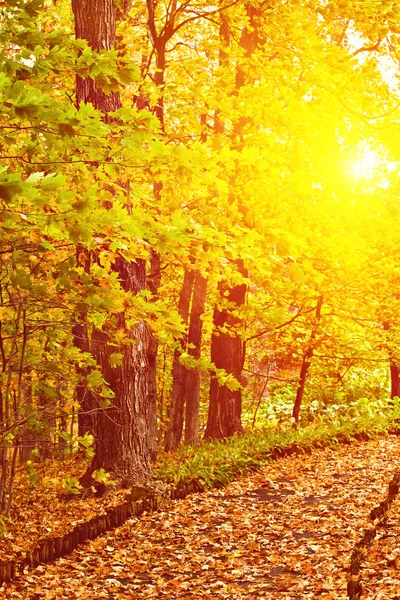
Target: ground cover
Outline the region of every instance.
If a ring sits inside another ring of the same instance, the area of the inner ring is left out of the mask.
[[[121,527],[77,549],[70,556],[32,570],[27,568],[20,578],[1,587],[3,599],[43,599],[102,598],[117,599],[140,598],[251,598],[303,600],[315,598],[340,600],[346,598],[347,571],[352,550],[369,522],[369,514],[387,493],[387,485],[400,461],[400,448],[397,436],[388,437],[317,450],[309,455],[290,456],[265,465],[261,471],[232,482],[223,489],[215,489],[174,502],[167,510],[130,519]],[[393,587],[378,565],[373,574],[374,544],[370,549],[364,570],[369,576],[362,599],[393,598]],[[393,519],[391,527],[391,541],[385,554],[389,570],[397,564],[393,545],[400,535],[400,523]]]
[[[161,453],[154,467],[154,476],[172,488],[194,480],[204,489],[223,486],[237,477],[263,468],[265,461],[292,452],[308,453],[320,447],[381,435],[396,427],[398,410],[396,406],[394,411],[376,411],[352,421],[313,423],[299,429],[286,428],[252,431],[243,437],[234,437],[227,440],[209,442],[195,447],[181,446],[176,453]],[[124,503],[130,491],[106,486],[106,494],[102,497],[79,493],[79,478],[85,471],[88,461],[85,457],[76,455],[63,461],[28,462],[27,468],[19,470],[15,480],[13,496],[12,522],[3,523],[7,534],[0,537],[0,561],[12,560],[21,564],[43,539],[62,536],[70,532],[75,527]]]

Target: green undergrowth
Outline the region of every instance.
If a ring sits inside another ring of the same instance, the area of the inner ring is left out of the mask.
[[[199,481],[205,488],[220,487],[239,476],[261,469],[266,461],[294,452],[308,453],[315,449],[400,432],[400,402],[397,398],[393,401],[370,401],[361,406],[355,415],[350,412],[346,415],[334,419],[325,418],[309,423],[301,424],[296,430],[290,426],[277,428],[266,428],[246,432],[244,436],[235,436],[229,439],[203,442],[197,446],[183,446],[174,453],[160,453],[154,469],[154,476],[172,485],[195,480]]]

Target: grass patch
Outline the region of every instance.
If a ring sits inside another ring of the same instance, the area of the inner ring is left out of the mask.
[[[274,429],[268,428],[249,431],[243,436],[235,436],[229,439],[203,442],[198,446],[183,446],[174,453],[160,452],[154,468],[155,477],[173,485],[194,480],[200,481],[205,489],[224,486],[236,477],[261,469],[265,462],[285,453],[298,452],[309,452],[316,448],[320,448],[397,432],[400,426],[400,402],[397,398],[393,401],[371,401],[358,407],[358,411],[354,411],[354,407],[350,407],[347,414],[338,416],[334,419],[330,416],[294,429],[290,426]]]

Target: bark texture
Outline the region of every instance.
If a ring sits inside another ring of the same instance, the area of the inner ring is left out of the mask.
[[[152,334],[146,323],[142,322],[127,330],[124,315],[120,314],[117,318],[117,329],[126,329],[128,336],[135,341],[129,344],[122,344],[118,347],[108,345],[109,337],[106,332],[95,330],[92,339],[92,352],[102,370],[103,375],[115,394],[110,407],[99,411],[96,420],[95,456],[84,481],[86,482],[93,471],[103,468],[124,486],[145,483],[151,472],[151,449],[154,443],[151,437],[152,406],[149,401],[149,394],[151,387]],[[124,290],[136,293],[146,287],[146,278],[145,261],[139,260],[135,263],[130,263],[123,259],[119,259],[116,266]],[[123,355],[121,367],[110,367],[110,355],[115,352],[119,352]]]
[[[155,443],[152,422],[152,406],[149,400],[152,390],[151,379],[154,341],[147,325],[143,322],[128,328],[123,314],[118,314],[117,319],[117,327],[126,331],[128,337],[135,341],[129,344],[121,344],[119,348],[109,345],[110,338],[107,331],[95,330],[92,335],[91,350],[115,396],[110,407],[98,411],[95,426],[95,456],[88,470],[82,478],[84,487],[93,483],[91,476],[92,472],[102,467],[122,485],[142,485],[147,481],[151,473],[150,456]],[[72,4],[75,20],[75,32],[77,38],[86,39],[94,50],[111,49],[115,44],[116,16],[116,7],[113,0],[73,0]],[[99,89],[94,80],[77,78],[76,87],[77,104],[91,102],[93,106],[104,113],[104,121],[108,120],[108,113],[121,107],[119,93],[106,94]],[[147,288],[146,265],[144,259],[131,263],[120,257],[115,263],[114,268],[119,276],[121,287],[128,292],[136,293]],[[122,366],[110,367],[110,355],[115,352],[121,352],[122,357]]]
[[[241,323],[240,319],[232,314],[232,311],[225,308],[221,310],[217,307],[214,312],[214,331],[211,343],[211,360],[217,369],[223,369],[240,381],[244,358],[244,347],[243,342],[237,330]],[[220,385],[215,374],[211,374],[210,399],[207,425],[204,438],[222,438],[231,436],[236,433],[240,435],[244,432],[241,420],[242,405],[241,390],[231,390],[225,385]],[[218,287],[221,298],[226,298],[236,308],[244,305],[246,294],[246,285],[235,286],[230,288],[226,282],[221,282]],[[245,270],[242,261],[237,261],[243,275]],[[228,332],[220,331],[227,328]]]
[[[115,44],[116,26],[116,6],[114,0],[72,0],[72,6],[75,22],[75,34],[77,39],[82,39],[86,40],[91,48],[98,51],[114,48]],[[114,111],[121,107],[120,97],[118,92],[113,92],[107,95],[98,87],[93,79],[88,78],[84,79],[77,77],[76,82],[76,99],[78,106],[80,102],[88,103],[92,103],[94,107],[103,112],[107,120],[107,113]]]

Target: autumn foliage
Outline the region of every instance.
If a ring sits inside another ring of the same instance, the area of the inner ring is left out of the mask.
[[[397,427],[400,387],[398,230],[397,226],[399,141],[397,61],[400,13],[396,2],[235,1],[139,2],[40,0],[8,0],[0,4],[0,534],[18,514],[13,506],[15,483],[23,471],[32,488],[44,482],[36,475],[44,463],[57,470],[73,457],[83,462],[52,478],[57,494],[104,493],[108,486],[151,486],[152,472],[170,483],[182,480],[180,452],[192,454],[188,477],[226,481],[239,472],[248,440],[308,435],[327,439],[340,433],[389,431]],[[237,443],[234,466],[223,461],[223,443],[203,461],[199,441],[231,438]],[[258,468],[266,450],[253,450],[245,469]]]

